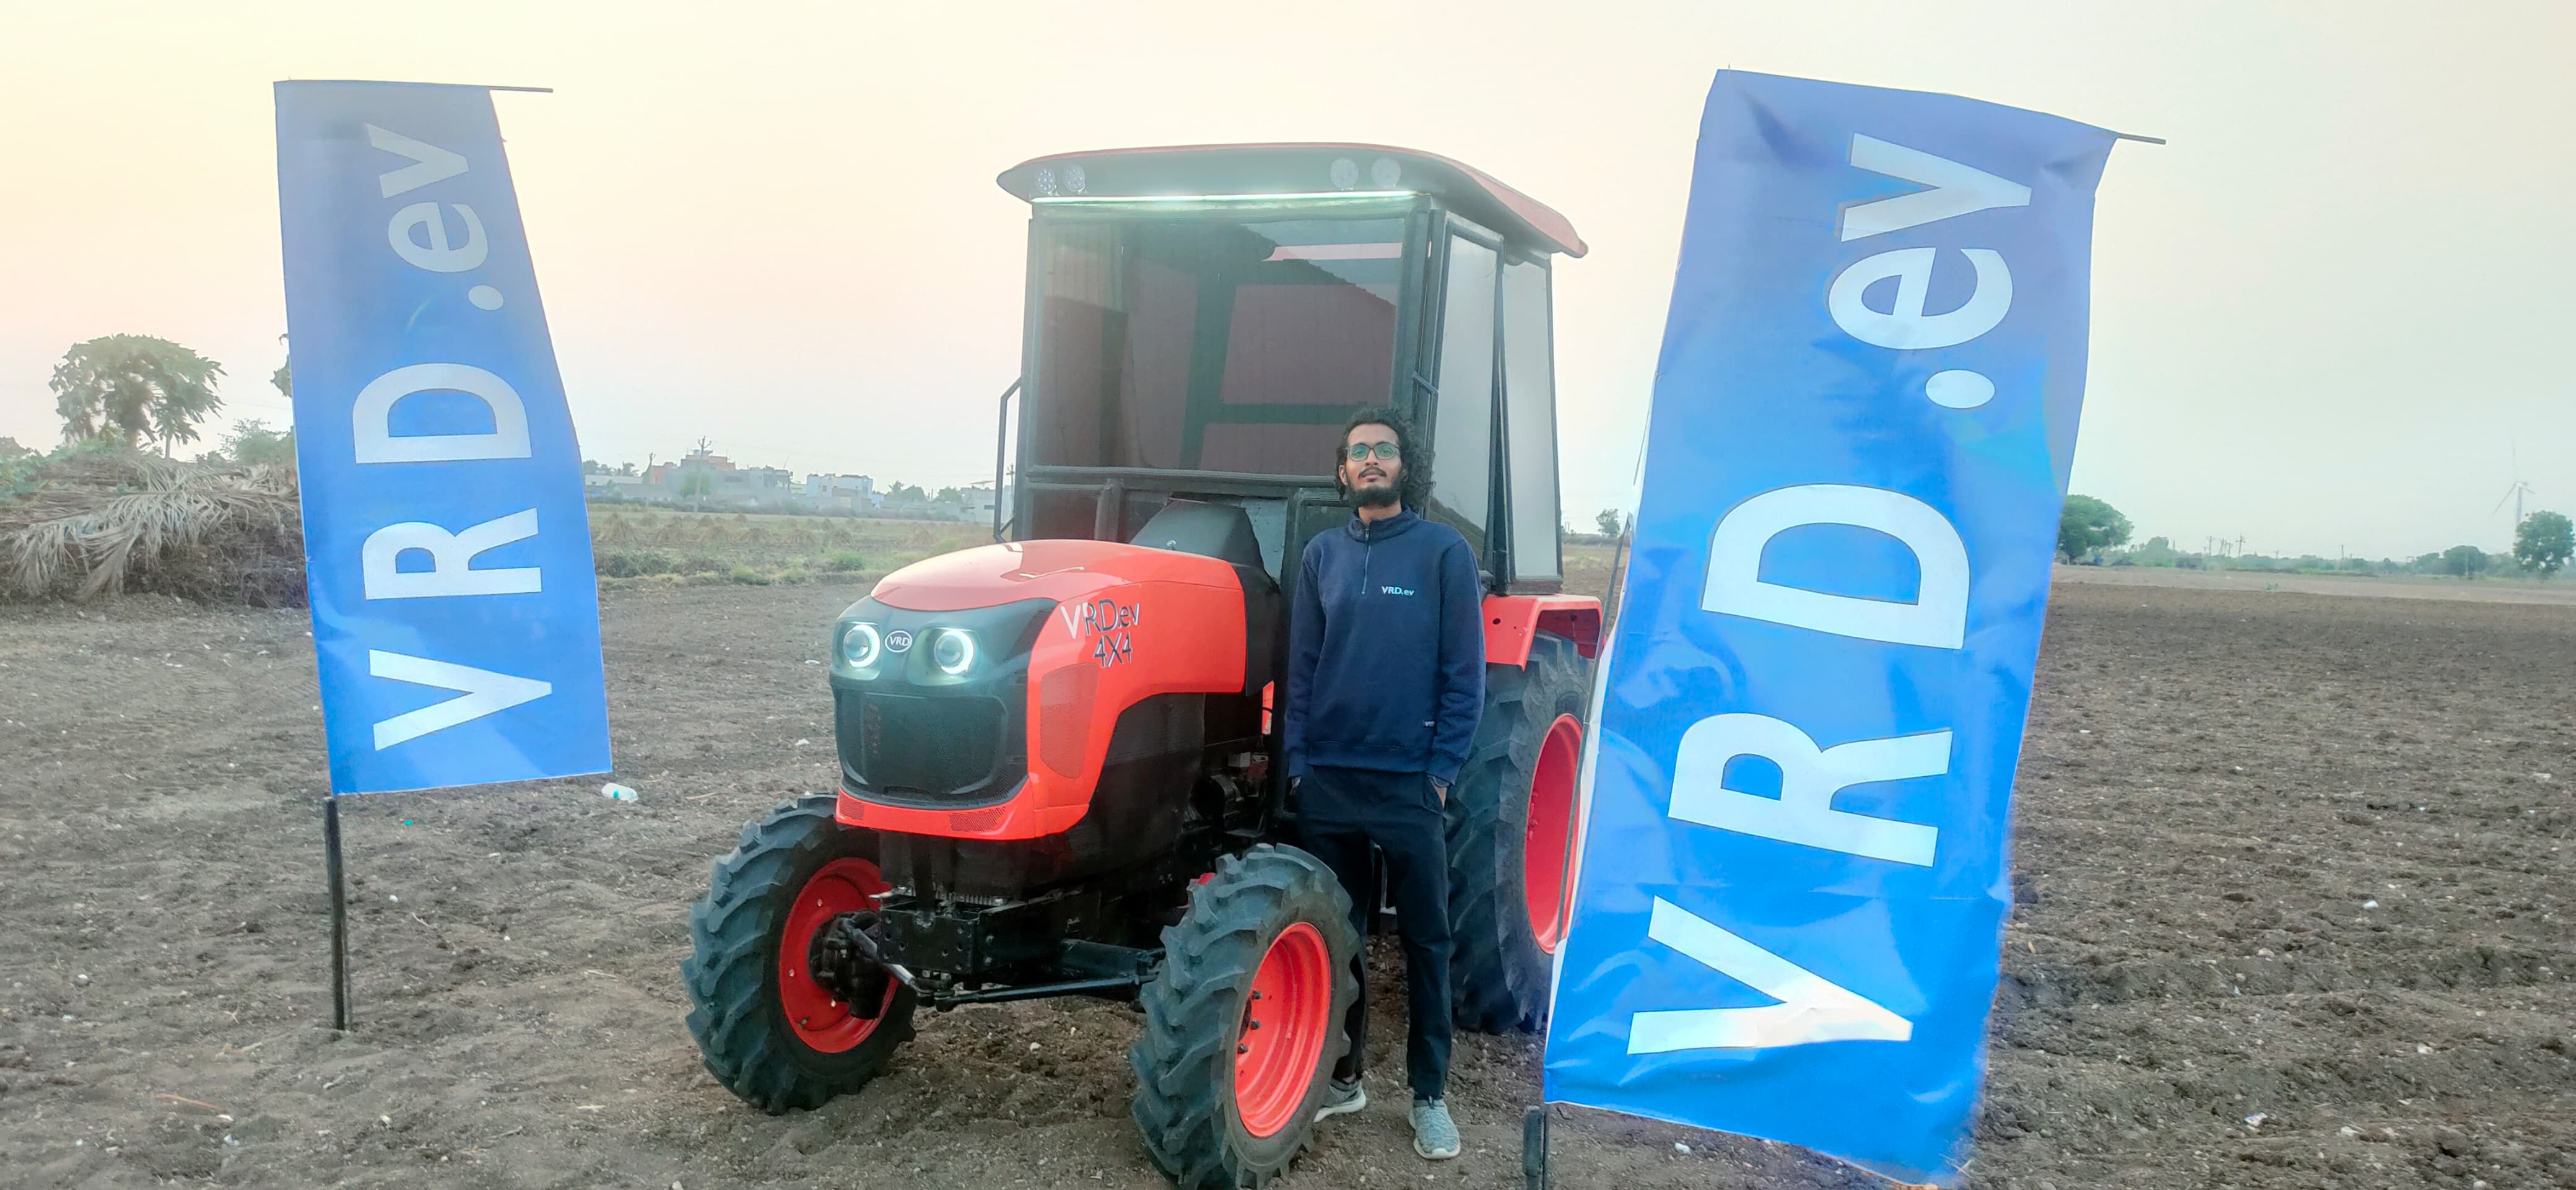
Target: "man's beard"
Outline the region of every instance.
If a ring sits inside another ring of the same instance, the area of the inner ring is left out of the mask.
[[[1400,491],[1398,486],[1392,483],[1387,483],[1382,486],[1354,488],[1354,497],[1360,506],[1371,508],[1383,508],[1393,506],[1400,502]]]

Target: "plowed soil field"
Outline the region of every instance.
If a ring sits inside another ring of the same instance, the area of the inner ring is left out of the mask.
[[[320,731],[305,614],[196,608],[148,598],[0,611],[0,1183],[25,1187],[1161,1187],[1126,1119],[1134,1013],[1104,1002],[1032,1003],[928,1016],[887,1077],[818,1111],[771,1118],[737,1103],[704,1073],[681,1022],[685,910],[744,821],[832,778],[823,628],[861,588],[843,585],[612,590],[604,610],[617,777],[643,791],[634,804],[602,799],[596,779],[358,799],[345,804],[357,1023],[346,1037],[329,1030]],[[1989,1095],[1969,1183],[1996,1187],[2576,1187],[2576,809],[2576,607],[2062,583],[2055,596],[2018,793],[2018,901],[1995,1018]],[[1519,1186],[1519,1113],[1536,1095],[1537,1048],[1526,1038],[1461,1038],[1452,1090],[1467,1153],[1435,1166],[1410,1155],[1402,1111],[1400,1023],[1375,1029],[1370,1110],[1329,1123],[1285,1187]],[[1876,1181],[1779,1146],[1574,1111],[1556,1125],[1556,1185],[1575,1188],[1863,1187]]]

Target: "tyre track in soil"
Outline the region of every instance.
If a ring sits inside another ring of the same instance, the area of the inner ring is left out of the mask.
[[[331,1036],[317,804],[325,786],[305,616],[128,600],[0,614],[0,1172],[8,1185],[1159,1187],[1126,1118],[1128,1008],[1071,1001],[931,1015],[886,1079],[819,1111],[772,1118],[740,1106],[704,1076],[680,1023],[684,909],[742,825],[787,795],[831,780],[823,629],[861,587],[798,587],[612,591],[604,621],[617,772],[644,800],[609,803],[591,779],[372,797],[345,804],[358,1030]],[[2569,906],[2576,612],[2555,607],[2060,585],[2018,788],[2016,912],[2008,930],[1988,1096],[1971,1185],[2013,1187],[2576,1186],[2576,1014]],[[1452,1091],[1469,1152],[1436,1167],[1410,1157],[1401,1110],[1401,1029],[1389,1023],[1373,1056],[1371,1111],[1330,1125],[1284,1187],[1516,1186],[1519,1108],[1536,1094],[1534,1044],[1462,1036]],[[1561,1187],[1852,1187],[1882,1184],[1780,1147],[1588,1112],[1557,1126]],[[1401,1004],[1392,950],[1377,962],[1381,1006]]]

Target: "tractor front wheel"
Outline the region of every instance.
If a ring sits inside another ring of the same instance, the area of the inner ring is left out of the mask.
[[[881,1002],[864,1006],[845,1003],[814,977],[808,961],[815,935],[839,914],[874,909],[886,887],[861,832],[834,822],[834,795],[813,793],[779,808],[745,830],[735,850],[716,863],[710,889],[688,915],[694,950],[681,969],[693,1005],[686,1022],[715,1078],[744,1100],[772,1114],[817,1107],[835,1096],[856,1090],[882,1072],[896,1047],[910,1035],[915,995],[897,981],[885,980]]]
[[[1139,1082],[1131,1110],[1152,1159],[1185,1190],[1226,1190],[1257,1186],[1284,1171],[1306,1144],[1332,1069],[1348,1046],[1341,1022],[1358,991],[1350,970],[1359,942],[1349,923],[1351,901],[1322,863],[1299,849],[1265,844],[1219,860],[1214,872],[1191,887],[1190,903],[1180,924],[1163,930],[1165,965],[1141,996],[1146,1027],[1129,1055]]]

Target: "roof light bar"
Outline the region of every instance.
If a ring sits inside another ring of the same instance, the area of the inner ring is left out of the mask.
[[[1402,254],[1402,243],[1340,244],[1278,245],[1264,262],[1275,262],[1301,260],[1316,261],[1398,259]]]
[[[1250,194],[1152,195],[1122,196],[1078,195],[1039,196],[1029,200],[1035,204],[1062,205],[1238,203],[1253,203],[1310,200],[1353,200],[1407,198],[1417,197],[1421,192],[1408,190],[1295,192]]]

